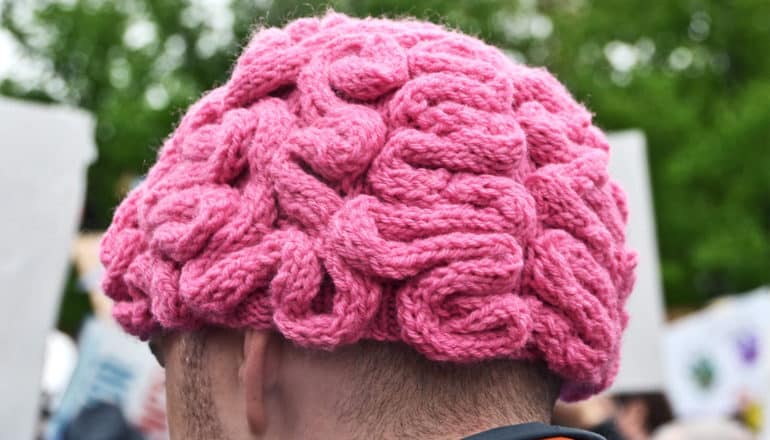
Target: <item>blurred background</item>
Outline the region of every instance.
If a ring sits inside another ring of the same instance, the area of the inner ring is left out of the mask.
[[[57,328],[56,338],[75,342],[52,343],[50,334],[45,365],[62,375],[50,403],[46,397],[36,403],[44,413],[34,435],[67,438],[65,432],[85,406],[97,412],[110,410],[86,405],[111,399],[95,399],[92,392],[73,397],[77,386],[87,389],[97,376],[106,383],[116,382],[84,367],[84,341],[112,330],[87,330],[103,323],[88,318],[109,307],[86,294],[98,290],[99,270],[95,251],[99,233],[108,226],[115,206],[151,165],[164,137],[168,135],[186,108],[206,90],[227,80],[230,68],[255,26],[281,26],[293,17],[322,14],[328,8],[353,15],[414,16],[460,29],[504,49],[511,58],[532,65],[544,65],[596,114],[595,122],[608,132],[627,131],[616,140],[640,151],[641,215],[651,219],[640,234],[649,249],[649,290],[635,295],[651,296],[653,305],[643,309],[660,317],[631,315],[633,319],[662,323],[648,339],[635,339],[625,350],[648,345],[660,353],[659,375],[634,388],[616,391],[608,405],[586,411],[612,414],[618,421],[636,420],[645,433],[626,434],[626,438],[647,438],[652,430],[675,416],[683,423],[707,417],[709,423],[736,421],[737,429],[768,438],[764,399],[770,390],[770,360],[765,360],[765,320],[770,320],[769,293],[761,287],[770,284],[770,3],[767,0],[412,0],[307,1],[275,0],[0,0],[0,196],[24,207],[22,177],[9,178],[15,169],[24,178],[53,185],[57,167],[22,173],[18,162],[4,159],[33,154],[18,138],[36,131],[44,145],[46,132],[54,137],[54,152],[66,156],[64,145],[79,138],[65,129],[80,124],[87,133],[76,169],[82,170],[83,186],[72,185],[72,191],[85,191],[74,199],[75,219],[63,227],[69,234],[60,245],[63,262],[49,287],[53,307],[48,325]],[[35,226],[13,220],[21,232],[0,242],[7,255],[0,266],[0,276],[18,277],[11,245],[24,247],[35,235]],[[62,135],[37,118],[36,110],[71,112],[78,122],[66,123]],[[141,362],[124,368],[129,377],[142,377],[142,387],[157,391],[155,370]],[[163,438],[162,413],[139,427],[136,435]],[[32,299],[37,292],[3,291],[3,306],[12,313],[20,309],[12,304],[18,294]],[[126,401],[112,399],[115,406],[131,413],[146,415],[149,397],[143,395],[140,409],[125,410]],[[29,348],[42,359],[44,338]],[[567,422],[581,424],[573,408],[568,408]],[[701,350],[682,349],[709,342]],[[660,422],[652,423],[652,414],[661,413]],[[725,347],[713,342],[724,334]],[[728,359],[734,351],[740,362]],[[5,396],[0,405],[11,407]],[[106,396],[124,396],[120,390]],[[46,423],[59,423],[53,431]]]

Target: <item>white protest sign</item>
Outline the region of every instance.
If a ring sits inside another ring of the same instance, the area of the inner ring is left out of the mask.
[[[664,327],[664,310],[651,191],[646,154],[646,141],[641,131],[625,131],[607,134],[611,149],[609,168],[610,176],[620,184],[626,193],[630,212],[627,230],[627,241],[629,246],[638,252],[638,262],[636,284],[627,304],[630,320],[623,340],[620,371],[611,392],[645,392],[662,390],[664,381],[662,351],[662,342]]]
[[[770,388],[770,322],[767,318],[770,314],[770,290],[759,289],[754,292],[721,300],[708,308],[680,319],[669,325],[665,339],[665,357],[667,390],[675,413],[680,417],[731,416],[752,407],[766,410]]]
[[[42,367],[46,337],[53,326],[67,269],[72,240],[78,227],[84,199],[86,170],[96,153],[93,138],[94,120],[84,112],[66,107],[41,105],[0,98],[0,204],[2,211],[0,218],[0,274],[0,351],[4,358],[0,365],[0,397],[0,439],[33,439],[38,416]]]

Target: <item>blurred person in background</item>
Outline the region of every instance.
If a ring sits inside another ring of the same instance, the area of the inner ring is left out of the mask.
[[[169,425],[172,439],[345,438],[601,439],[595,433],[549,425],[555,399],[581,400],[609,387],[617,372],[622,331],[627,321],[624,305],[634,283],[635,254],[626,247],[624,230],[628,215],[623,192],[606,174],[608,143],[587,112],[547,70],[516,64],[498,49],[460,33],[418,20],[357,19],[330,12],[321,18],[299,19],[282,28],[259,29],[241,54],[227,82],[195,102],[165,143],[147,177],[119,206],[100,250],[105,269],[104,290],[115,302],[113,315],[127,332],[147,340],[165,370]]]
[[[650,436],[658,430],[663,425],[672,421],[674,417],[670,404],[666,396],[661,392],[644,392],[642,393],[623,393],[613,396],[614,401],[619,409],[617,419],[621,430],[626,436],[628,440]]]
[[[126,420],[121,408],[111,403],[100,401],[89,404],[82,409],[77,415],[66,427],[61,435],[61,440],[145,440],[144,436]]]
[[[644,393],[622,393],[614,395],[603,394],[580,402],[574,403],[557,402],[554,413],[553,421],[557,424],[585,429],[602,435],[608,440],[649,440],[658,428],[673,419],[672,410],[664,394],[660,392],[646,392]]]

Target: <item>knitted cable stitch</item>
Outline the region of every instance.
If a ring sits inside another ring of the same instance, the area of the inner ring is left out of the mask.
[[[240,57],[228,82],[194,103],[161,150],[144,183],[130,193],[118,208],[102,243],[101,258],[106,268],[103,290],[115,300],[114,317],[129,332],[144,338],[161,329],[190,329],[205,325],[275,330],[302,346],[330,349],[365,338],[403,341],[435,361],[468,362],[493,358],[540,360],[565,380],[561,397],[575,401],[608,387],[617,372],[621,334],[628,318],[623,307],[634,281],[635,254],[625,248],[626,203],[622,190],[606,175],[608,144],[590,116],[547,71],[512,63],[500,51],[472,38],[425,22],[355,19],[331,12],[321,19],[298,19],[282,29],[260,30]]]

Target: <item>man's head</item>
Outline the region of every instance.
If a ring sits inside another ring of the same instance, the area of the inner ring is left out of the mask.
[[[104,291],[115,300],[114,316],[128,332],[157,341],[167,355],[170,417],[204,429],[228,429],[224,415],[241,417],[252,431],[285,425],[306,434],[330,424],[352,430],[368,424],[418,429],[424,419],[433,430],[466,419],[492,422],[545,419],[559,382],[563,399],[580,399],[608,387],[617,371],[621,334],[627,319],[623,306],[633,284],[634,254],[625,248],[624,227],[627,215],[623,193],[606,175],[608,145],[586,110],[548,72],[513,63],[500,51],[470,37],[424,22],[351,18],[332,13],[320,19],[300,19],[283,28],[258,31],[239,59],[229,80],[193,105],[163,147],[145,182],[123,201],[103,242],[101,258],[106,268]]]
[[[496,360],[467,365],[431,362],[404,344],[364,341],[331,352],[303,349],[273,332],[209,329],[167,335],[153,339],[154,351],[166,368],[168,413],[172,439],[209,439],[273,438],[277,439],[372,438],[457,438],[497,426],[534,421],[548,422],[559,388],[559,380],[541,365],[507,360]]]

